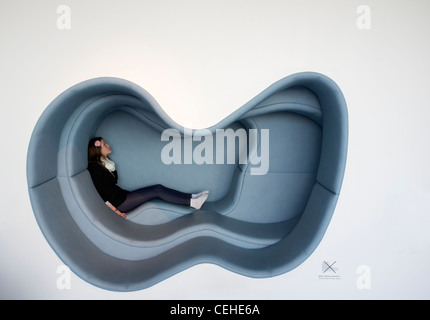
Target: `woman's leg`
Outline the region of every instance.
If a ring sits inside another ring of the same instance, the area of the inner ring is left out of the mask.
[[[190,200],[192,195],[188,193],[184,193],[179,191],[168,188],[160,184],[155,185],[139,189],[131,192],[127,194],[127,198],[117,209],[121,211],[126,213],[143,204],[144,203],[154,199],[159,199],[175,204],[190,206]]]

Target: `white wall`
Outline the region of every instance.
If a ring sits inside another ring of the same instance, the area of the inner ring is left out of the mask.
[[[2,1],[0,5],[0,131],[1,167],[2,171],[0,229],[0,298],[7,299],[135,299],[287,299],[291,298],[392,299],[430,299],[430,235],[430,207],[429,130],[427,125],[429,117],[430,49],[430,3],[426,0],[370,0],[364,1],[324,0],[287,1],[275,0],[226,0],[62,1]],[[215,124],[274,82],[294,72],[317,71],[330,77],[342,88],[348,104],[350,131],[348,161],[341,197],[324,239],[312,256],[292,272],[270,279],[249,279],[208,263],[193,267],[146,290],[130,293],[114,293],[93,287],[74,275],[70,276],[70,288],[60,289],[56,283],[65,275],[56,271],[62,264],[46,242],[35,220],[28,197],[26,175],[27,148],[34,125],[45,108],[60,93],[78,82],[100,76],[117,76],[132,81],[149,91],[175,121],[187,127],[202,128]],[[322,279],[324,261],[334,264],[338,278]],[[60,5],[67,5],[70,10],[70,29],[62,29],[64,11],[56,12]],[[362,289],[357,285],[364,275],[371,289]],[[357,267],[367,265],[367,273],[357,273]],[[371,17],[364,15],[361,5],[366,5]]]

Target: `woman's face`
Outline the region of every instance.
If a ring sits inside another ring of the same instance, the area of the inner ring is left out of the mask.
[[[104,158],[105,157],[112,152],[110,147],[109,144],[106,143],[104,139],[101,139],[101,154]]]

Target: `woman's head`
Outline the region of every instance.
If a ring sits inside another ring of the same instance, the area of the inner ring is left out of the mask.
[[[106,157],[111,153],[111,151],[110,147],[105,141],[102,137],[96,137],[91,139],[90,139],[88,147],[88,161],[91,162],[96,162],[100,163],[101,162],[101,158]]]

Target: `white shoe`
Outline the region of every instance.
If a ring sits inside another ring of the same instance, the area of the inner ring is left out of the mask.
[[[207,199],[209,195],[209,193],[201,193],[201,195],[194,198],[192,197],[190,200],[190,206],[196,209],[197,210],[199,210]]]
[[[192,198],[194,199],[199,197],[205,194],[209,194],[209,190],[206,190],[199,193],[195,194],[192,194]]]

